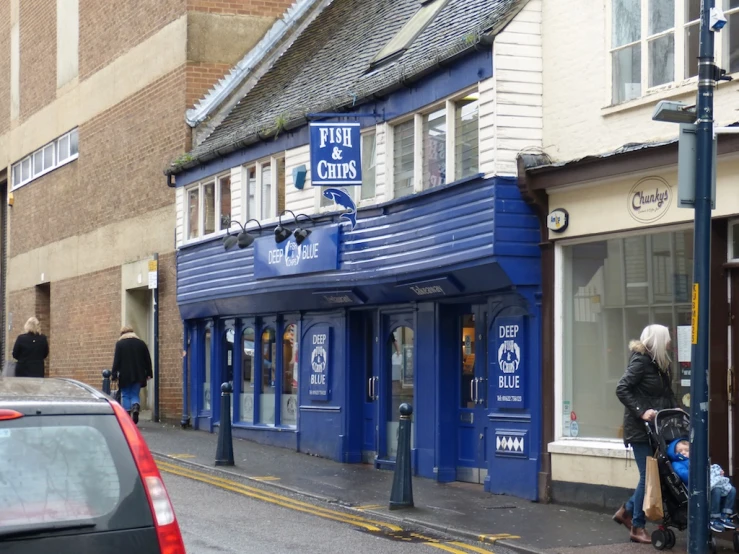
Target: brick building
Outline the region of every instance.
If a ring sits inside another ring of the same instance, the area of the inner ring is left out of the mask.
[[[160,416],[178,420],[181,403],[182,327],[175,299],[174,191],[163,185],[162,168],[173,158],[190,149],[190,130],[184,118],[185,110],[250,50],[291,4],[291,0],[233,0],[221,2],[201,0],[125,0],[116,3],[74,0],[40,1],[0,0],[0,185],[3,241],[1,252],[4,332],[1,356],[9,360],[13,342],[28,317],[37,314],[51,343],[48,374],[73,377],[100,386],[100,371],[111,364],[114,345],[121,323],[131,323],[151,347],[154,341],[153,296],[148,287],[148,262],[158,255]]]

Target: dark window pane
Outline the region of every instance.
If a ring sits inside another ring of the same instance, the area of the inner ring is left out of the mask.
[[[675,11],[674,4],[674,0],[650,0],[649,5],[649,33],[650,35],[666,31],[674,26],[674,17]]]
[[[728,22],[727,28],[728,34],[728,54],[727,52],[728,59],[726,63],[729,73],[733,73],[739,71],[739,13],[729,15],[727,18]],[[739,4],[739,0],[737,0],[737,4]]]
[[[701,0],[686,0],[686,21],[691,21],[699,19],[700,15],[700,8]]]

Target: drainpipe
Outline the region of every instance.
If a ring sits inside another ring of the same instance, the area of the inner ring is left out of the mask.
[[[154,351],[153,355],[154,361],[154,404],[152,412],[152,421],[159,422],[159,401],[160,379],[159,356],[159,289],[158,284],[153,290],[153,305],[154,345],[153,343]],[[158,275],[158,253],[155,253],[153,257],[156,264],[156,270]]]

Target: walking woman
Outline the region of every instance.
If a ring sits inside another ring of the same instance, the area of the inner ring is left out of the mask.
[[[15,372],[15,377],[31,377],[44,378],[44,361],[49,353],[49,348],[47,337],[41,333],[40,325],[37,317],[32,317],[27,320],[24,326],[25,333],[18,336],[13,347],[12,355],[17,361]]]
[[[659,410],[677,407],[677,402],[672,388],[671,363],[669,353],[671,342],[668,327],[654,324],[646,327],[643,331],[639,341],[633,341],[628,345],[631,352],[629,364],[616,389],[616,394],[625,407],[623,423],[624,444],[632,448],[639,472],[639,480],[633,495],[613,516],[614,521],[627,527],[630,531],[630,538],[632,542],[648,544],[651,540],[645,529],[646,519],[643,510],[643,502],[645,487],[646,459],[653,454],[644,423],[653,420]]]
[[[138,424],[140,408],[140,389],[147,386],[148,379],[152,379],[152,364],[149,350],[145,342],[138,337],[131,326],[123,326],[118,340],[115,347],[112,374],[113,381],[118,381],[121,394],[121,403],[124,409],[128,411],[134,422]]]

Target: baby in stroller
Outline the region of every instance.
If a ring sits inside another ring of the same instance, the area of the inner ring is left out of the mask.
[[[737,528],[733,522],[736,491],[719,465],[713,463],[711,467],[710,482],[711,497],[710,510],[710,527],[712,531],[720,533],[727,529],[733,530]],[[684,439],[674,439],[668,446],[667,453],[673,469],[678,475],[684,484],[688,484],[689,470],[689,442]]]

